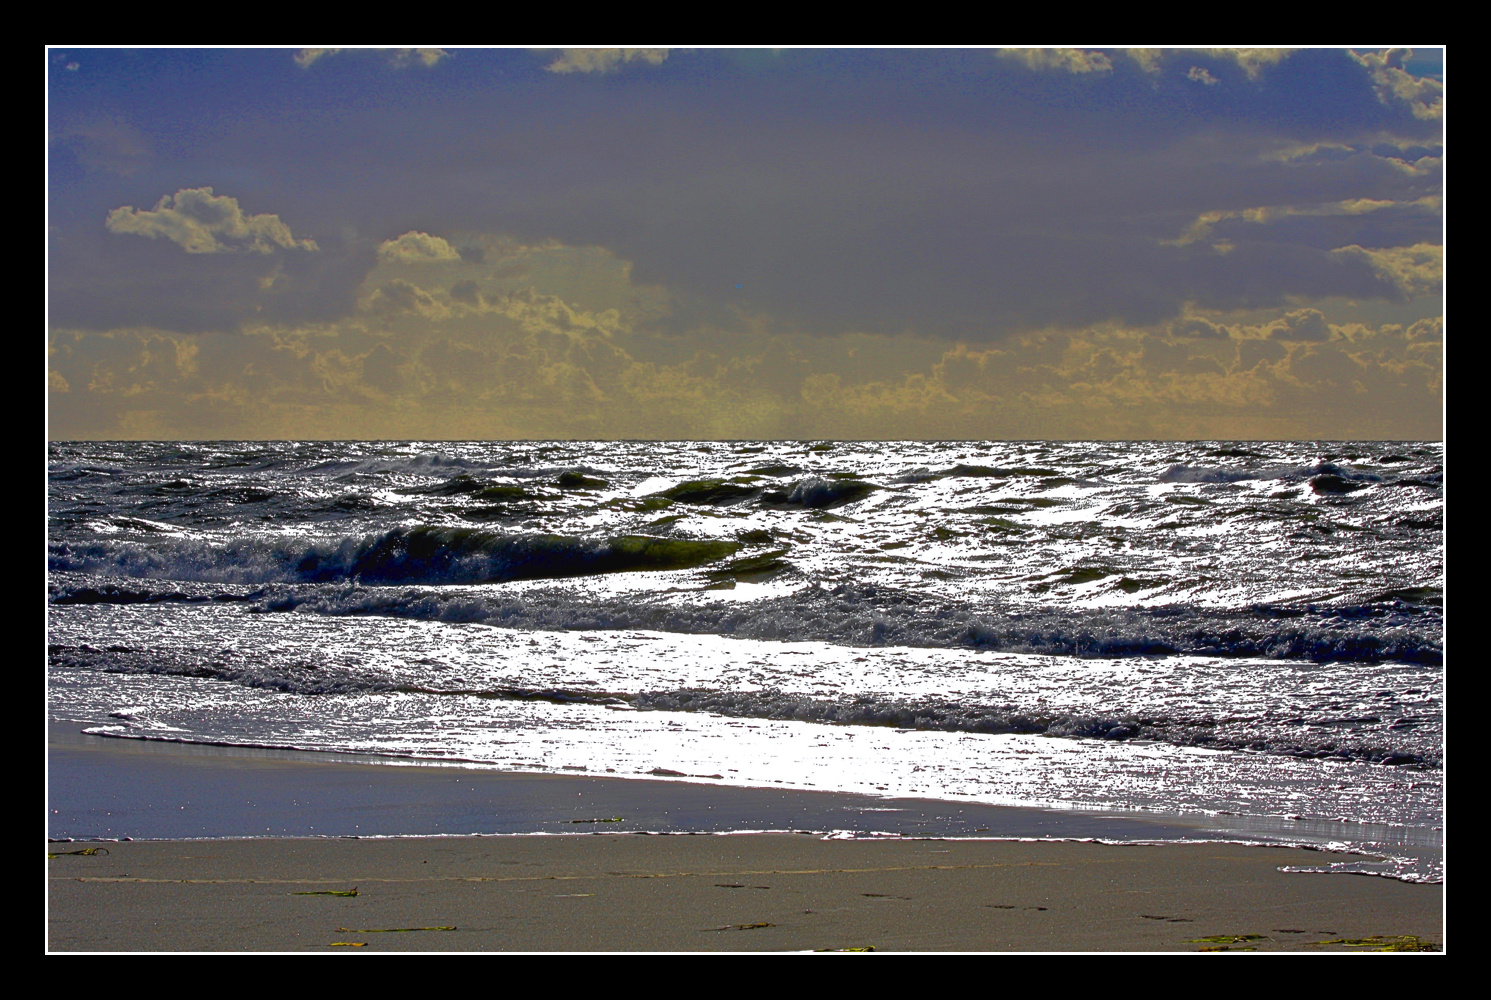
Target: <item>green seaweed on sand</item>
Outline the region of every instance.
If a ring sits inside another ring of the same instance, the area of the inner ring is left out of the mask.
[[[1382,936],[1375,935],[1369,937],[1356,939],[1340,938],[1310,943],[1317,945],[1337,945],[1379,952],[1437,952],[1441,947],[1435,942],[1420,938],[1414,935]]]
[[[51,852],[47,854],[48,859],[54,859],[63,856],[95,856],[101,853],[106,855],[110,852],[105,848],[99,847],[91,847],[83,849],[71,851]]]
[[[1243,944],[1248,942],[1266,939],[1264,935],[1252,934],[1229,935],[1225,934],[1201,937],[1193,939],[1186,939],[1181,943],[1223,944],[1227,945],[1236,944]]]
[[[355,897],[359,895],[358,888],[347,891],[300,891],[291,893],[292,895],[311,896]]]
[[[751,930],[776,927],[774,924],[765,922],[730,925],[715,928],[710,928],[704,929],[704,932],[711,932],[737,930]]]
[[[329,943],[331,947],[366,947],[368,942],[356,942],[337,941]]]

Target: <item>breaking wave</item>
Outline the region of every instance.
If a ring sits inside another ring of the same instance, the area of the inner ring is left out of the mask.
[[[328,615],[369,615],[547,631],[637,629],[779,641],[824,641],[842,645],[953,648],[1084,657],[1182,654],[1331,662],[1347,661],[1440,664],[1443,654],[1438,592],[1377,592],[1352,605],[1294,606],[1258,605],[1238,610],[1171,606],[1088,609],[1056,608],[1010,612],[926,598],[914,592],[866,584],[810,585],[784,595],[745,602],[717,602],[673,592],[660,599],[636,594],[601,596],[560,587],[524,591],[478,593],[421,586],[362,586],[373,579],[343,570],[329,576],[336,585],[271,584],[253,589],[228,589],[176,581],[157,589],[134,581],[105,582],[89,578],[53,578],[50,599],[55,604],[242,601],[263,612],[299,611]],[[617,539],[603,555],[565,549],[560,563],[551,557],[529,576],[579,575],[559,571],[570,562],[588,572],[675,568],[716,559],[733,551],[737,543],[684,542],[682,548],[653,548],[661,539]],[[776,552],[723,564],[712,576],[787,570]],[[503,571],[517,575],[526,567],[509,558]],[[404,573],[405,563],[394,560],[386,574]],[[420,573],[431,573],[429,560],[419,560]],[[403,583],[444,582],[404,578]]]
[[[538,534],[516,534],[477,528],[425,525],[399,528],[377,534],[312,540],[296,537],[253,537],[215,543],[187,537],[147,541],[105,541],[53,545],[48,555],[51,572],[73,572],[180,581],[260,584],[297,582],[320,583],[356,580],[372,584],[465,584],[541,578],[558,578],[620,572],[689,569],[725,558],[740,549],[737,542],[653,537],[641,535],[593,538]]]

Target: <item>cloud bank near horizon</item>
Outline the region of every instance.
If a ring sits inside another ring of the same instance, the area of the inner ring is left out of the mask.
[[[402,73],[396,62],[248,50],[71,52],[52,74],[51,432],[54,437],[651,437],[1438,437],[1442,410],[1442,90],[1432,53],[1325,50],[702,50],[461,50]]]

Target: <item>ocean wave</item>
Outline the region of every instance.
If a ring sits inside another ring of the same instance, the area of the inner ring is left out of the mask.
[[[1310,465],[1278,465],[1252,469],[1221,466],[1194,466],[1186,464],[1173,465],[1160,475],[1159,481],[1169,483],[1231,483],[1254,480],[1312,481],[1318,492],[1346,492],[1381,483],[1390,483],[1395,481],[1376,473],[1339,465],[1329,461],[1321,461]]]
[[[1418,768],[1438,768],[1442,762],[1437,754],[1419,754],[1377,744],[1326,737],[1302,740],[1280,727],[1260,726],[1259,720],[1159,717],[1123,712],[1052,712],[1014,706],[929,700],[905,701],[864,694],[835,700],[782,691],[728,691],[691,689],[620,696],[637,709],[704,712],[733,717],[989,734],[1013,733],[1120,741],[1139,740],[1218,749],[1246,750],[1302,758],[1352,761]]]
[[[715,602],[702,590],[691,597],[677,591],[660,598],[634,594],[602,596],[561,586],[512,592],[474,592],[416,585],[428,581],[404,577],[405,586],[366,586],[374,577],[352,573],[345,559],[335,573],[325,569],[328,585],[270,583],[253,590],[211,588],[175,580],[152,589],[136,580],[113,582],[82,576],[52,579],[50,598],[52,604],[246,601],[263,612],[300,611],[334,616],[371,615],[549,631],[637,629],[779,641],[823,641],[842,645],[953,648],[1096,658],[1148,655],[1200,655],[1322,662],[1395,662],[1435,665],[1442,663],[1442,599],[1434,589],[1378,592],[1352,603],[1294,606],[1263,604],[1229,610],[1180,606],[1039,609],[1014,612],[947,601],[908,590],[867,584],[809,585],[786,594],[752,601]],[[648,546],[634,555],[612,549],[610,565],[644,569],[677,568],[679,559],[719,558],[707,546],[740,544],[687,542],[682,549],[661,548],[645,566],[626,566],[627,559],[644,558],[659,539],[647,539]],[[709,577],[771,578],[791,569],[777,550],[718,565]],[[602,558],[568,551],[564,556],[593,572],[614,572]],[[543,576],[561,576],[564,563],[545,557]],[[385,573],[396,575],[412,565],[391,556]],[[522,572],[521,564],[509,560],[505,572]],[[428,562],[416,562],[426,577],[434,572]]]
[[[293,537],[255,537],[219,542],[182,538],[55,544],[48,551],[51,571],[100,574],[179,581],[241,583],[330,582],[356,580],[371,584],[466,584],[624,572],[689,569],[731,556],[741,547],[739,542],[628,535],[592,538],[538,534],[517,534],[478,528],[420,525],[368,535],[316,540]]]
[[[729,506],[754,501],[769,509],[825,509],[842,506],[857,501],[882,487],[852,475],[829,479],[814,477],[798,480],[787,486],[771,488],[719,478],[712,478],[688,481],[651,495],[644,500],[649,509],[675,503],[694,505]]]
[[[92,479],[103,479],[110,480],[119,477],[123,471],[119,466],[103,466],[90,463],[68,462],[57,462],[50,467],[48,478],[53,483],[68,483]]]
[[[939,475],[950,478],[1001,478],[1022,477],[1045,478],[1061,478],[1061,473],[1052,469],[1028,467],[1000,468],[960,463],[954,467],[941,471]]]
[[[856,501],[881,488],[875,484],[855,478],[832,480],[812,478],[796,482],[787,490],[768,491],[761,496],[762,505],[783,508],[825,509],[842,506]]]
[[[1127,710],[1058,710],[970,700],[906,699],[872,692],[831,698],[775,689],[728,690],[693,688],[647,691],[614,691],[506,684],[473,686],[460,676],[443,685],[427,674],[415,682],[311,652],[248,655],[232,648],[207,651],[59,644],[48,647],[52,666],[115,673],[163,675],[215,680],[260,689],[305,696],[399,694],[594,705],[645,711],[696,712],[740,718],[982,734],[1021,734],[1114,741],[1148,741],[1221,750],[1242,750],[1301,758],[1362,762],[1429,770],[1442,766],[1438,753],[1418,753],[1370,739],[1352,739],[1337,731],[1364,720],[1322,717],[1306,728],[1296,719],[1271,722],[1254,718],[1171,717]]]

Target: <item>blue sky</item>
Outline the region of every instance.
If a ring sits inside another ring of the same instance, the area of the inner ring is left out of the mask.
[[[49,50],[49,413],[52,437],[977,437],[1439,437],[1442,411],[1443,50],[815,50],[183,50]]]

